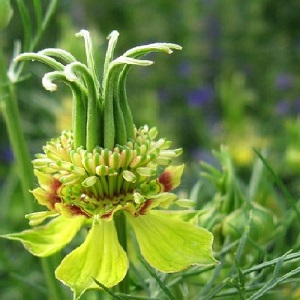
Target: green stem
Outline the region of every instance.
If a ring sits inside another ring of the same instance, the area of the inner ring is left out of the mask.
[[[32,30],[30,22],[30,16],[24,5],[23,1],[18,0],[18,4],[21,16],[22,16],[22,20],[24,31],[24,40],[25,38],[23,50],[25,52],[30,52],[34,50],[38,44],[46,29],[52,17],[55,13],[58,1],[59,0],[52,0],[49,4],[42,22],[35,35],[31,40],[32,34]],[[18,80],[23,70],[24,66],[24,61],[18,65],[18,68],[14,72],[14,81]]]
[[[57,5],[58,4],[58,0],[51,0],[47,8],[46,13],[41,24],[41,26],[37,32],[33,40],[30,48],[29,51],[31,51],[37,46],[47,27],[53,15],[55,14]]]
[[[125,215],[123,212],[119,212],[116,217],[115,220],[116,227],[119,241],[120,244],[123,248],[126,253],[127,251],[127,239],[126,220]],[[128,294],[129,292],[129,280],[128,273],[127,273],[124,279],[118,285],[119,292],[124,294]]]
[[[0,75],[1,83],[6,83],[7,81],[8,88],[3,89],[7,95],[4,101],[4,108],[3,112],[10,142],[15,158],[21,183],[23,197],[25,204],[25,211],[33,211],[33,201],[31,193],[28,192],[32,188],[33,180],[33,174],[30,155],[22,129],[15,88],[13,82],[17,82],[24,67],[24,63],[19,64],[17,70],[12,69],[13,75],[10,81],[4,71],[5,69],[5,61],[1,51],[0,53]],[[58,0],[52,0],[49,4],[44,18],[33,40],[30,41],[31,35],[31,28],[30,21],[25,14],[27,13],[23,1],[18,1],[19,8],[24,17],[23,22],[25,38],[25,51],[32,51],[37,45],[39,41],[56,10]],[[63,299],[60,294],[51,267],[52,264],[46,259],[44,257],[41,261],[43,272],[46,278],[50,294],[49,298],[56,300]]]
[[[24,44],[24,49],[28,50],[30,49],[32,34],[33,30],[32,29],[32,25],[30,15],[28,10],[23,0],[17,0],[18,8],[22,22],[23,27],[24,31],[24,39],[23,46]]]
[[[33,174],[32,170],[30,154],[27,147],[23,133],[22,128],[18,106],[17,98],[16,96],[15,87],[9,80],[6,73],[6,65],[4,57],[2,52],[0,52],[0,81],[3,86],[0,91],[1,96],[4,96],[4,102],[3,113],[6,124],[9,139],[18,169],[19,178],[20,178],[22,192],[25,205],[24,210],[27,212],[31,212],[33,208],[33,202],[32,195],[28,192],[32,188],[33,180]]]
[[[10,143],[14,154],[22,189],[22,193],[25,205],[24,211],[29,212],[33,211],[33,201],[32,194],[28,191],[32,189],[33,181],[33,175],[30,155],[22,129],[19,111],[18,108],[15,87],[12,83],[8,83],[8,87],[1,91],[5,96],[4,109],[3,111]],[[49,261],[45,259],[41,259],[41,263],[44,275],[45,275],[49,292],[51,295],[50,299],[58,300],[63,299],[58,292],[58,287],[53,276],[53,269],[51,275],[51,265]],[[8,82],[6,78],[2,79],[4,73],[0,74],[1,82]],[[3,66],[2,61],[0,56],[1,61],[0,65]]]
[[[9,83],[7,78],[3,71],[5,66],[3,57],[1,52],[0,55],[0,65],[1,71],[0,78],[2,83],[7,83],[7,87],[2,89],[5,99],[3,113],[6,124],[8,135],[10,142],[14,155],[16,164],[18,168],[18,172],[21,184],[22,192],[25,205],[24,209],[28,212],[32,212],[33,207],[32,195],[28,192],[32,188],[33,180],[33,174],[32,170],[30,154],[27,147],[24,136],[22,132],[22,127],[18,107],[16,94],[14,85]]]
[[[54,269],[52,268],[53,262],[53,257],[49,258],[48,257],[46,258],[42,258],[40,259],[43,271],[44,277],[45,275],[45,280],[47,284],[49,292],[48,299],[56,300],[60,300],[64,298],[62,294],[62,292],[57,283],[57,281],[55,277],[54,276]]]

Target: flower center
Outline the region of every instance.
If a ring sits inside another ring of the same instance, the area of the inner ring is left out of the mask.
[[[59,138],[53,139],[44,146],[44,154],[38,154],[33,163],[35,169],[41,174],[48,174],[51,178],[55,177],[58,184],[53,185],[53,179],[50,188],[44,188],[47,192],[47,198],[50,203],[48,207],[62,214],[71,216],[78,215],[83,215],[89,218],[97,214],[104,218],[111,217],[116,210],[125,209],[135,215],[144,213],[150,199],[156,195],[161,189],[161,179],[160,174],[166,165],[170,164],[173,158],[181,154],[181,149],[169,150],[170,142],[164,139],[155,140],[157,133],[156,127],[149,129],[146,125],[135,131],[135,137],[122,146],[116,145],[113,150],[96,146],[92,151],[84,150],[82,146],[74,149],[72,132],[64,131]]]

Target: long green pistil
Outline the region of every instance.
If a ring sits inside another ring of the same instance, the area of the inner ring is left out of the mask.
[[[73,111],[72,128],[74,136],[73,146],[76,150],[79,146],[91,152],[97,146],[113,150],[116,144],[123,145],[129,140],[134,138],[135,128],[130,108],[127,101],[125,85],[128,72],[131,65],[146,66],[150,65],[154,62],[147,60],[140,60],[141,57],[151,52],[157,52],[172,53],[172,49],[181,50],[180,46],[168,43],[157,43],[133,48],[126,52],[120,57],[113,59],[114,52],[119,35],[117,31],[113,31],[109,36],[108,48],[106,53],[102,80],[101,85],[97,77],[92,44],[89,32],[83,29],[76,35],[84,38],[87,62],[86,64],[76,61],[75,57],[69,53],[61,49],[47,49],[37,53],[24,53],[16,58],[17,61],[24,60],[37,60],[52,67],[55,71],[47,73],[44,77],[43,82],[44,87],[52,92],[58,87],[52,82],[57,80],[62,81],[68,85],[72,91],[73,95]]]

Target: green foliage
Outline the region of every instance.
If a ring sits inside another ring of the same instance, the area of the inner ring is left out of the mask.
[[[0,48],[0,205],[0,234],[24,229],[27,223],[23,216],[33,211],[36,205],[30,192],[35,185],[30,161],[34,153],[39,152],[46,140],[54,136],[69,124],[68,110],[70,93],[62,87],[57,95],[50,95],[42,90],[39,79],[41,74],[50,71],[39,64],[14,63],[13,59],[20,53],[36,51],[49,47],[61,47],[70,51],[78,62],[86,63],[84,49],[73,35],[81,29],[89,29],[95,39],[94,50],[96,54],[95,71],[104,63],[102,56],[107,43],[104,38],[115,28],[126,38],[120,40],[117,52],[122,53],[133,45],[160,40],[170,41],[183,46],[183,51],[165,60],[157,57],[157,64],[149,69],[132,70],[133,74],[128,79],[128,102],[137,125],[157,126],[162,135],[174,140],[174,148],[184,146],[183,160],[187,167],[184,188],[178,189],[178,194],[193,201],[177,202],[190,208],[189,222],[197,223],[213,232],[215,257],[221,262],[218,266],[193,267],[181,272],[167,275],[152,268],[139,259],[137,244],[127,245],[132,260],[128,277],[130,288],[126,294],[115,288],[98,292],[90,291],[81,299],[207,299],[299,299],[300,247],[299,229],[300,155],[299,95],[300,91],[299,60],[299,19],[297,13],[299,6],[297,1],[268,0],[238,1],[118,1],[59,1],[25,0],[0,1]],[[54,277],[54,271],[63,257],[84,238],[79,234],[70,246],[59,255],[40,261],[28,254],[21,245],[1,239],[0,270],[0,299],[71,299],[71,295]]]
[[[10,0],[1,0],[0,3],[0,12],[1,10],[0,19],[0,30],[3,30],[9,23],[13,14],[13,11],[10,4]]]

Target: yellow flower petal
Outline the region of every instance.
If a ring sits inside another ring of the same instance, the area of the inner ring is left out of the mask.
[[[166,214],[161,215],[148,213],[134,218],[130,213],[126,213],[127,218],[134,230],[141,252],[143,256],[151,266],[163,272],[170,273],[182,270],[192,265],[204,265],[213,264],[217,262],[212,255],[212,247],[213,237],[211,233],[205,229],[201,228],[189,223],[167,217]]]
[[[85,217],[79,217],[67,219],[62,216],[59,216],[43,226],[38,226],[28,230],[23,231],[19,233],[8,234],[1,236],[8,239],[21,241],[26,249],[34,255],[41,257],[45,257],[53,254],[57,252],[61,249],[65,247],[74,237],[85,221]]]
[[[119,243],[115,227],[113,221],[107,221],[100,219],[99,222],[95,221],[83,244],[67,255],[58,267],[55,273],[57,278],[72,289],[74,293],[74,299],[78,299],[87,289],[95,288],[99,288],[92,278],[94,278],[107,287],[111,287],[119,283],[126,275],[128,267],[128,260],[125,252]]]

